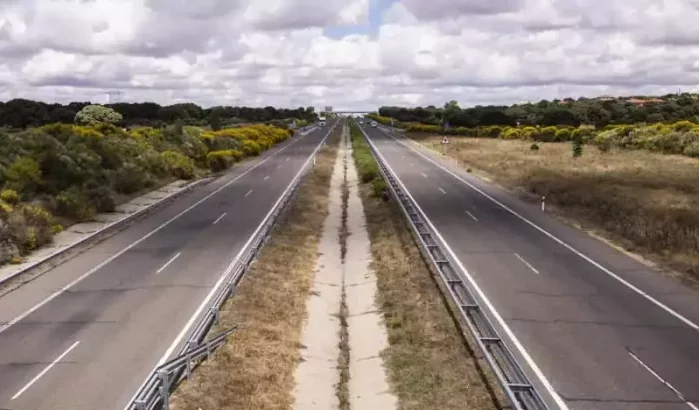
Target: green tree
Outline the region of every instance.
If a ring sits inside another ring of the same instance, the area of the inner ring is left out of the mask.
[[[122,121],[123,119],[122,115],[110,108],[99,105],[88,105],[78,112],[75,117],[75,122],[79,124],[88,125],[96,125],[100,123],[107,123],[114,124]]]
[[[221,120],[220,115],[218,111],[212,111],[212,113],[209,121],[211,128],[213,131],[217,131],[221,129]]]
[[[582,134],[580,133],[574,133],[573,135],[572,148],[572,153],[574,158],[582,156],[583,152],[583,141]]]

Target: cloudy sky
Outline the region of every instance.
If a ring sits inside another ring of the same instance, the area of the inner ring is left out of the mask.
[[[699,92],[699,0],[0,0],[0,101],[18,97],[61,102],[86,100],[106,102],[106,90],[122,90],[124,101],[155,101],[163,104],[190,101],[207,106],[219,104],[292,107],[309,105],[351,109],[373,109],[381,105],[441,105],[450,98],[461,102],[462,106],[608,94],[660,94],[679,90]]]

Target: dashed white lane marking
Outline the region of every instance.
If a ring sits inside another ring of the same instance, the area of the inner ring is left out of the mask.
[[[162,272],[164,270],[173,262],[180,256],[181,252],[179,252],[175,255],[162,266],[158,269],[156,273],[158,274]]]
[[[468,211],[465,211],[465,213],[469,215],[474,221],[478,222],[478,219],[472,214]]]
[[[281,166],[281,164],[278,164],[276,168],[277,169],[279,169]]]
[[[219,216],[213,223],[214,224],[216,224],[226,216],[228,214],[225,212]]]
[[[673,309],[658,300],[646,292],[599,263],[561,239],[547,231],[482,190],[421,152],[407,143],[399,140],[392,136],[388,136],[391,138],[461,182],[510,213],[546,236],[555,242],[564,247],[630,289],[695,330],[699,330],[699,325]]]
[[[651,367],[647,365],[631,351],[627,349],[627,351],[632,358],[636,361],[644,368],[649,372],[658,380],[675,393],[681,400],[685,402],[685,404],[693,410],[699,410],[695,405],[685,399],[681,393],[668,382],[661,378]]]
[[[267,180],[271,177],[268,176],[266,176],[262,179],[266,181]]]
[[[439,187],[439,190],[444,194],[446,194],[446,192],[443,188]]]
[[[540,272],[536,269],[528,262],[518,254],[516,253],[515,252],[515,256],[524,264],[531,270],[537,274],[540,274]]]
[[[249,190],[244,196],[246,197],[250,195],[253,191],[253,189]]]
[[[420,174],[425,178],[429,178],[428,177],[424,172]]]
[[[81,342],[76,340],[71,346],[55,359],[45,368],[38,374],[28,383],[13,396],[12,396],[11,400],[14,400],[24,393],[28,389],[45,374],[77,346]]]
[[[372,145],[391,173],[395,176],[398,183],[406,194],[409,197],[425,220],[427,224],[435,233],[435,235],[455,262],[471,286],[493,316],[515,347],[519,352],[523,359],[535,374],[547,392],[556,404],[560,410],[569,410],[568,406],[554,388],[525,348],[485,294],[472,275],[465,267],[456,254],[421,208],[385,159],[372,140],[368,139],[370,145]]]

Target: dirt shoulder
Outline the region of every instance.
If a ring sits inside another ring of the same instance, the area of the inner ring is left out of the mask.
[[[285,217],[274,230],[259,256],[238,287],[236,295],[225,304],[221,312],[220,328],[241,325],[224,346],[218,349],[210,360],[203,363],[189,380],[183,382],[173,397],[172,409],[290,409],[293,403],[294,373],[299,360],[298,353],[302,327],[306,312],[306,300],[310,291],[313,272],[318,258],[317,249],[327,212],[330,181],[336,156],[341,127],[337,127],[329,139],[326,146],[319,151],[315,167],[305,178]]]
[[[353,151],[361,183],[359,187],[371,244],[372,268],[376,274],[378,290],[377,304],[383,315],[387,327],[389,346],[382,353],[388,370],[390,386],[398,397],[401,409],[431,410],[466,409],[497,409],[496,398],[487,381],[484,362],[479,360],[470,347],[453,317],[436,281],[423,259],[411,235],[405,220],[397,204],[384,201],[381,194],[384,186],[368,147],[360,133],[354,128],[352,132]]]
[[[570,143],[537,143],[538,150],[531,150],[532,142],[482,138],[450,137],[447,155],[464,168],[483,178],[523,193],[523,199],[546,196],[547,204],[554,205],[551,210],[571,224],[578,226],[630,252],[636,253],[651,263],[667,268],[668,274],[679,277],[691,285],[699,286],[699,212],[698,159],[631,150],[602,152],[595,147],[585,145],[582,157],[573,158]],[[441,153],[440,136],[408,133],[408,137]]]

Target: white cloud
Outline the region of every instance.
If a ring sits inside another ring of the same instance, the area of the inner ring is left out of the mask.
[[[372,108],[386,104],[437,104],[454,98],[463,105],[613,94],[668,93],[679,88],[696,91],[699,78],[699,5],[696,0],[493,0],[489,2],[468,0],[198,0],[1,0],[0,5],[0,100],[18,97],[55,101],[88,100],[102,101],[105,90],[121,89],[128,100],[138,101],[146,99],[166,103],[190,100],[202,104],[247,104],[285,106],[328,105],[350,108]],[[392,4],[378,16],[368,16],[379,2]],[[367,32],[370,19],[381,23]],[[326,28],[332,28],[332,36],[324,35]]]

